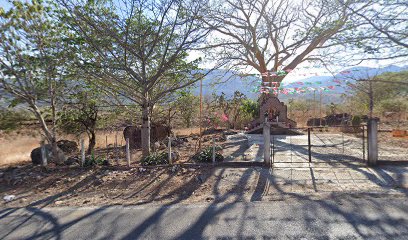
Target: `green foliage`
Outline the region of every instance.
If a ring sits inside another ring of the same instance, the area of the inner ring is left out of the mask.
[[[95,156],[93,152],[92,151],[90,158],[86,158],[85,161],[84,166],[87,167],[99,165],[106,165],[107,163],[107,161],[103,159],[104,158],[98,156],[98,157]]]
[[[205,162],[209,163],[212,162],[213,154],[213,148],[211,147],[207,147],[194,155],[192,158],[194,161],[199,162]],[[216,162],[220,162],[224,160],[224,158],[221,153],[218,152],[223,149],[221,148],[223,147],[217,146],[215,148],[216,153],[215,154],[215,160]]]
[[[199,101],[199,97],[198,97],[194,95],[190,92],[184,92],[184,91],[180,93],[180,97],[174,102],[175,106],[178,111],[179,112],[184,124],[185,124],[185,127],[191,127],[193,118],[197,113],[198,111]]]
[[[73,66],[72,61],[73,56],[75,56],[74,52],[66,51],[66,43],[64,40],[67,34],[68,30],[65,25],[58,21],[56,14],[57,10],[57,6],[51,1],[41,1],[37,0],[27,1],[17,0],[11,2],[12,6],[6,11],[1,11],[0,19],[0,90],[8,95],[7,100],[12,108],[22,103],[34,113],[41,126],[44,135],[49,143],[56,142],[56,132],[52,130],[55,126],[56,122],[57,105],[61,103],[65,87],[65,81],[69,76],[68,69]],[[40,111],[43,109],[51,111],[51,127],[46,125],[47,112]]]
[[[51,2],[35,1],[30,2],[20,1],[13,1],[11,8],[0,15],[0,39],[7,39],[7,41],[0,41],[0,79],[1,87],[12,95],[11,102],[12,106],[29,101],[47,101],[50,97],[49,89],[51,84],[53,89],[53,95],[62,84],[55,79],[65,76],[63,65],[68,63],[69,59],[64,50],[63,38],[67,29],[63,28],[56,19],[54,7]]]
[[[166,152],[155,152],[143,158],[142,157],[141,163],[143,166],[154,165],[169,164],[168,159],[168,153]]]
[[[408,95],[408,71],[404,71],[400,72],[386,73],[376,76],[371,79],[373,96],[374,112],[380,115],[379,113],[384,110],[384,106],[392,108],[387,102],[392,103],[388,100],[399,99],[407,99]],[[358,83],[356,87],[352,96],[348,98],[346,103],[349,107],[351,113],[356,114],[367,114],[369,110],[369,104],[370,102],[368,93],[370,89],[369,83],[371,82],[365,81]],[[381,104],[385,100],[385,105]]]
[[[96,124],[97,124],[98,114],[97,100],[85,92],[77,92],[74,96],[71,103],[67,104],[64,110],[60,114],[59,125],[62,130],[66,133],[71,134],[76,134],[90,131],[95,130]]]
[[[194,44],[188,40],[195,34],[190,35],[186,32],[193,30],[190,27],[197,28],[197,33],[203,31],[194,25],[190,25],[188,21],[198,21],[190,15],[180,14],[173,16],[173,12],[161,11],[165,9],[181,8],[184,3],[162,2],[151,5],[146,5],[136,1],[131,4],[120,4],[113,1],[90,1],[86,3],[76,0],[72,5],[67,6],[65,18],[73,29],[81,35],[73,39],[77,47],[83,54],[83,61],[77,63],[83,67],[84,72],[99,77],[92,80],[97,83],[99,87],[141,105],[147,92],[152,105],[158,102],[183,86],[187,86],[199,80],[200,74],[192,74],[193,70],[198,70],[199,58],[192,61],[187,60],[188,55],[186,50]]]
[[[259,117],[259,105],[258,101],[257,101],[250,99],[245,99],[242,101],[241,110],[242,112],[247,115],[251,117],[251,118],[255,118]]]
[[[72,4],[64,4],[64,16],[71,30],[79,35],[72,39],[80,53],[81,59],[76,62],[87,75],[94,76],[91,81],[101,89],[109,93],[116,102],[129,102],[139,105],[142,109],[143,117],[139,119],[145,122],[150,122],[151,113],[154,106],[171,95],[178,90],[191,85],[202,78],[202,74],[198,73],[200,58],[191,59],[188,55],[188,51],[200,45],[207,34],[196,14],[200,10],[202,3],[187,1],[132,1],[125,4],[115,1],[105,1],[68,1]],[[142,141],[143,154],[147,155],[150,150],[150,142],[144,137]],[[142,128],[144,134],[148,129]]]
[[[353,126],[357,126],[361,125],[361,123],[362,121],[360,116],[356,115],[357,116],[353,116],[352,120],[352,124]]]
[[[380,102],[380,106],[383,112],[395,112],[400,113],[408,111],[408,106],[407,99],[401,98],[396,98],[394,99],[386,99]]]
[[[19,125],[22,121],[27,120],[27,115],[28,113],[20,111],[14,111],[6,109],[0,109],[0,130],[15,130]]]
[[[289,107],[290,111],[299,111],[303,113],[306,113],[312,109],[313,109],[314,104],[317,104],[312,101],[304,99],[296,100],[291,99],[289,102]]]
[[[242,93],[236,90],[232,98],[228,98],[223,91],[219,96],[213,93],[213,97],[214,101],[213,100],[210,110],[210,116],[208,117],[210,121],[213,126],[218,126],[224,122],[227,123],[228,128],[237,128],[243,121],[248,115],[246,114],[242,114],[244,110],[242,106],[245,101],[249,99]],[[249,108],[245,110],[251,111]]]
[[[336,103],[335,105],[333,102],[331,102],[329,108],[330,109],[329,114],[335,114],[337,109]]]

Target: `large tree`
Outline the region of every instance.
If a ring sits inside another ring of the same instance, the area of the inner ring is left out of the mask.
[[[53,155],[58,164],[61,159],[58,159],[57,149],[56,124],[58,101],[64,87],[64,83],[67,73],[67,66],[70,58],[64,50],[64,38],[65,30],[61,24],[55,20],[55,12],[51,5],[44,6],[41,1],[34,0],[30,2],[22,1],[13,1],[10,9],[6,11],[0,8],[0,87],[7,95],[8,100],[14,105],[21,104],[29,109],[39,121],[42,131],[46,139],[52,146]],[[51,112],[51,126],[46,123],[46,115]]]
[[[364,12],[358,12],[349,5],[349,9],[357,16],[353,19],[359,27],[351,30],[346,36],[348,37],[349,46],[356,48],[358,52],[359,59],[364,60],[373,60],[404,58],[408,57],[408,6],[407,1],[401,0],[370,0],[365,3],[368,6]]]
[[[215,30],[211,47],[216,47],[214,53],[216,58],[230,61],[232,67],[236,67],[242,70],[248,67],[262,73],[281,70],[286,71],[276,76],[271,75],[262,77],[264,82],[281,82],[288,71],[294,69],[303,62],[309,60],[325,60],[321,51],[344,43],[340,41],[333,41],[338,34],[349,29],[354,26],[350,17],[366,8],[366,4],[357,4],[358,0],[304,0],[300,1],[290,0],[227,0],[225,1],[212,1],[212,12],[205,18],[209,28]],[[353,11],[348,8],[352,7]]]
[[[82,55],[82,59],[79,63],[98,81],[99,86],[108,90],[122,100],[133,102],[139,105],[142,109],[142,147],[144,156],[150,153],[150,116],[151,108],[160,100],[175,91],[190,85],[197,81],[203,76],[196,71],[199,59],[188,60],[188,51],[202,43],[207,35],[208,30],[202,28],[201,19],[206,10],[205,1],[174,0],[144,1],[140,0],[118,1],[89,1],[85,5],[82,1],[68,0],[61,0],[62,5],[66,8],[72,29],[81,35],[79,47],[88,49],[92,54]]]

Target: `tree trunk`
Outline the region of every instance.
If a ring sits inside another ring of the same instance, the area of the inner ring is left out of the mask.
[[[63,164],[64,158],[63,156],[60,156],[58,149],[56,137],[56,105],[55,88],[53,80],[50,80],[49,87],[49,91],[51,103],[51,107],[52,123],[51,133],[52,137],[51,136],[52,154],[53,158],[56,164],[61,165]]]
[[[64,160],[63,158],[65,157],[60,156],[58,149],[56,138],[53,136],[51,140],[52,152],[52,157],[54,161],[57,165],[61,165],[64,164]]]
[[[143,156],[148,156],[150,153],[150,122],[149,105],[149,101],[148,97],[143,101],[142,110],[142,125],[141,134],[142,152]]]
[[[89,143],[87,151],[87,154],[92,154],[93,151],[96,144],[96,137],[95,130],[90,130],[88,135],[89,137]]]
[[[35,115],[37,119],[40,123],[41,129],[42,129],[44,134],[47,139],[48,143],[52,144],[52,139],[53,137],[51,131],[49,130],[44,118],[43,117],[41,114],[40,110],[38,108],[35,104],[30,104],[30,106]]]

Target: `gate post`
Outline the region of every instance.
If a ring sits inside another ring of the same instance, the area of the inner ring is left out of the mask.
[[[378,119],[373,118],[368,120],[367,128],[368,134],[367,132],[368,144],[368,164],[369,166],[373,166],[377,165],[378,157]]]
[[[307,131],[308,133],[308,154],[309,162],[310,164],[312,159],[311,156],[311,130],[309,127]]]
[[[269,114],[265,113],[265,120],[263,128],[264,146],[264,163],[266,166],[270,166],[271,158],[270,139],[270,124],[268,121],[268,115]]]

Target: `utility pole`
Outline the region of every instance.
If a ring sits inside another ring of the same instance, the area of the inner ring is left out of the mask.
[[[322,112],[322,90],[320,90],[320,97],[319,112],[319,126],[323,125],[321,124]]]
[[[316,115],[316,90],[314,90],[313,101],[313,106],[314,112],[313,110],[314,114],[313,125],[314,126],[316,125],[315,121],[317,113]]]
[[[197,148],[201,149],[201,145],[202,129],[202,79],[200,79],[200,105],[199,122],[199,132],[200,130],[199,137],[199,147]]]

